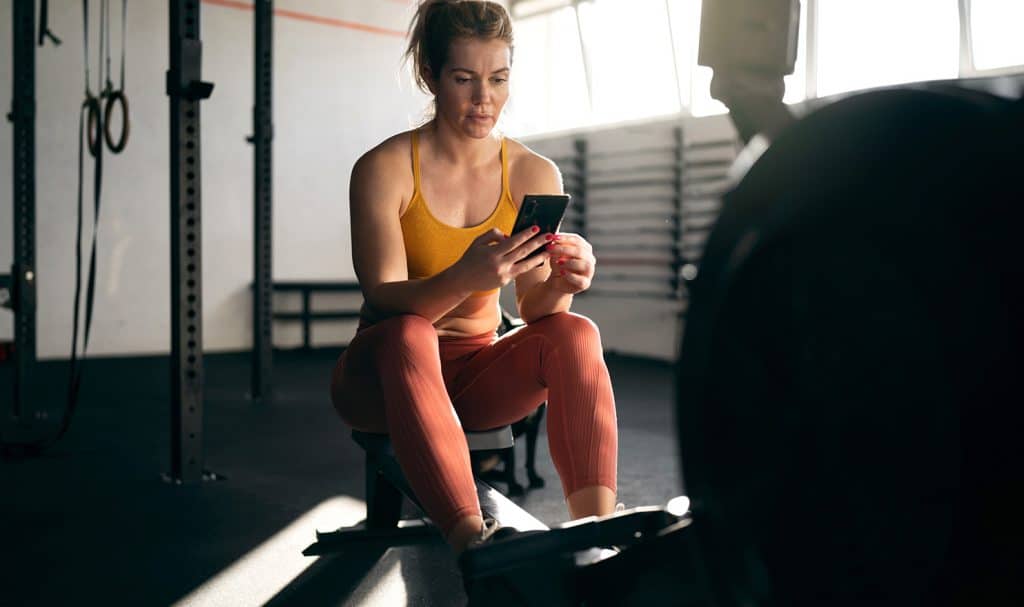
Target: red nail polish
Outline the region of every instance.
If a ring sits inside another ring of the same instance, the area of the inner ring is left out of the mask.
[[[532,228],[532,232],[536,233],[540,231],[540,230],[538,226],[534,225]]]
[[[565,259],[563,258],[564,259],[559,259],[557,263],[560,265],[563,265],[565,263]]]

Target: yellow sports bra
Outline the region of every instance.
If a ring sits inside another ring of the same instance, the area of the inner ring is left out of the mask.
[[[418,146],[418,131],[414,130],[411,135],[412,160],[414,180],[414,191],[409,204],[400,219],[407,259],[408,275],[410,279],[426,278],[438,274],[459,260],[473,240],[482,234],[495,227],[508,234],[513,227],[518,210],[512,199],[510,191],[505,138],[501,139],[502,191],[499,201],[490,216],[478,225],[462,228],[443,223],[431,213],[422,195]],[[496,290],[477,292],[472,296],[481,296],[496,292]]]

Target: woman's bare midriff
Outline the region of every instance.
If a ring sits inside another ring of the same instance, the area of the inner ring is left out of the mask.
[[[498,304],[498,292],[486,295],[469,297],[443,317],[434,323],[439,336],[464,337],[474,336],[494,331],[500,323],[500,310]]]
[[[494,331],[500,325],[501,315],[498,301],[499,297],[499,290],[489,294],[480,296],[471,296],[434,323],[438,336],[451,337],[471,337]],[[361,324],[371,325],[383,319],[365,304],[361,310]]]

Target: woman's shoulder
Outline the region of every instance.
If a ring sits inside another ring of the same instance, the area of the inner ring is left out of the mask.
[[[411,159],[411,136],[413,129],[392,135],[364,153],[356,162],[356,168],[370,171],[383,170],[393,175],[404,167],[412,176]]]
[[[549,190],[557,186],[560,191],[561,183],[561,174],[556,162],[531,149],[525,144],[510,137],[506,137],[510,183],[513,193],[518,189],[535,193]]]

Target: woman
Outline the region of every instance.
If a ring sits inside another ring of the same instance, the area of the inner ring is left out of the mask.
[[[494,131],[508,97],[512,54],[512,28],[506,9],[493,2],[450,0],[422,2],[411,24],[407,56],[412,58],[419,86],[434,96],[435,117],[421,128],[393,136],[362,156],[353,168],[350,197],[353,261],[365,299],[358,331],[336,365],[331,380],[331,398],[342,419],[356,430],[390,433],[395,454],[415,494],[456,553],[491,538],[496,526],[482,519],[463,430],[486,430],[518,421],[547,399],[549,446],[573,518],[608,515],[615,510],[617,433],[614,399],[597,328],[590,320],[569,312],[574,294],[589,288],[596,264],[590,244],[576,234],[541,234],[535,229],[508,235],[524,194],[562,193],[561,177],[554,163]],[[498,338],[500,288],[514,279],[518,312],[528,325]],[[537,247],[546,247],[542,254],[526,259]]]

